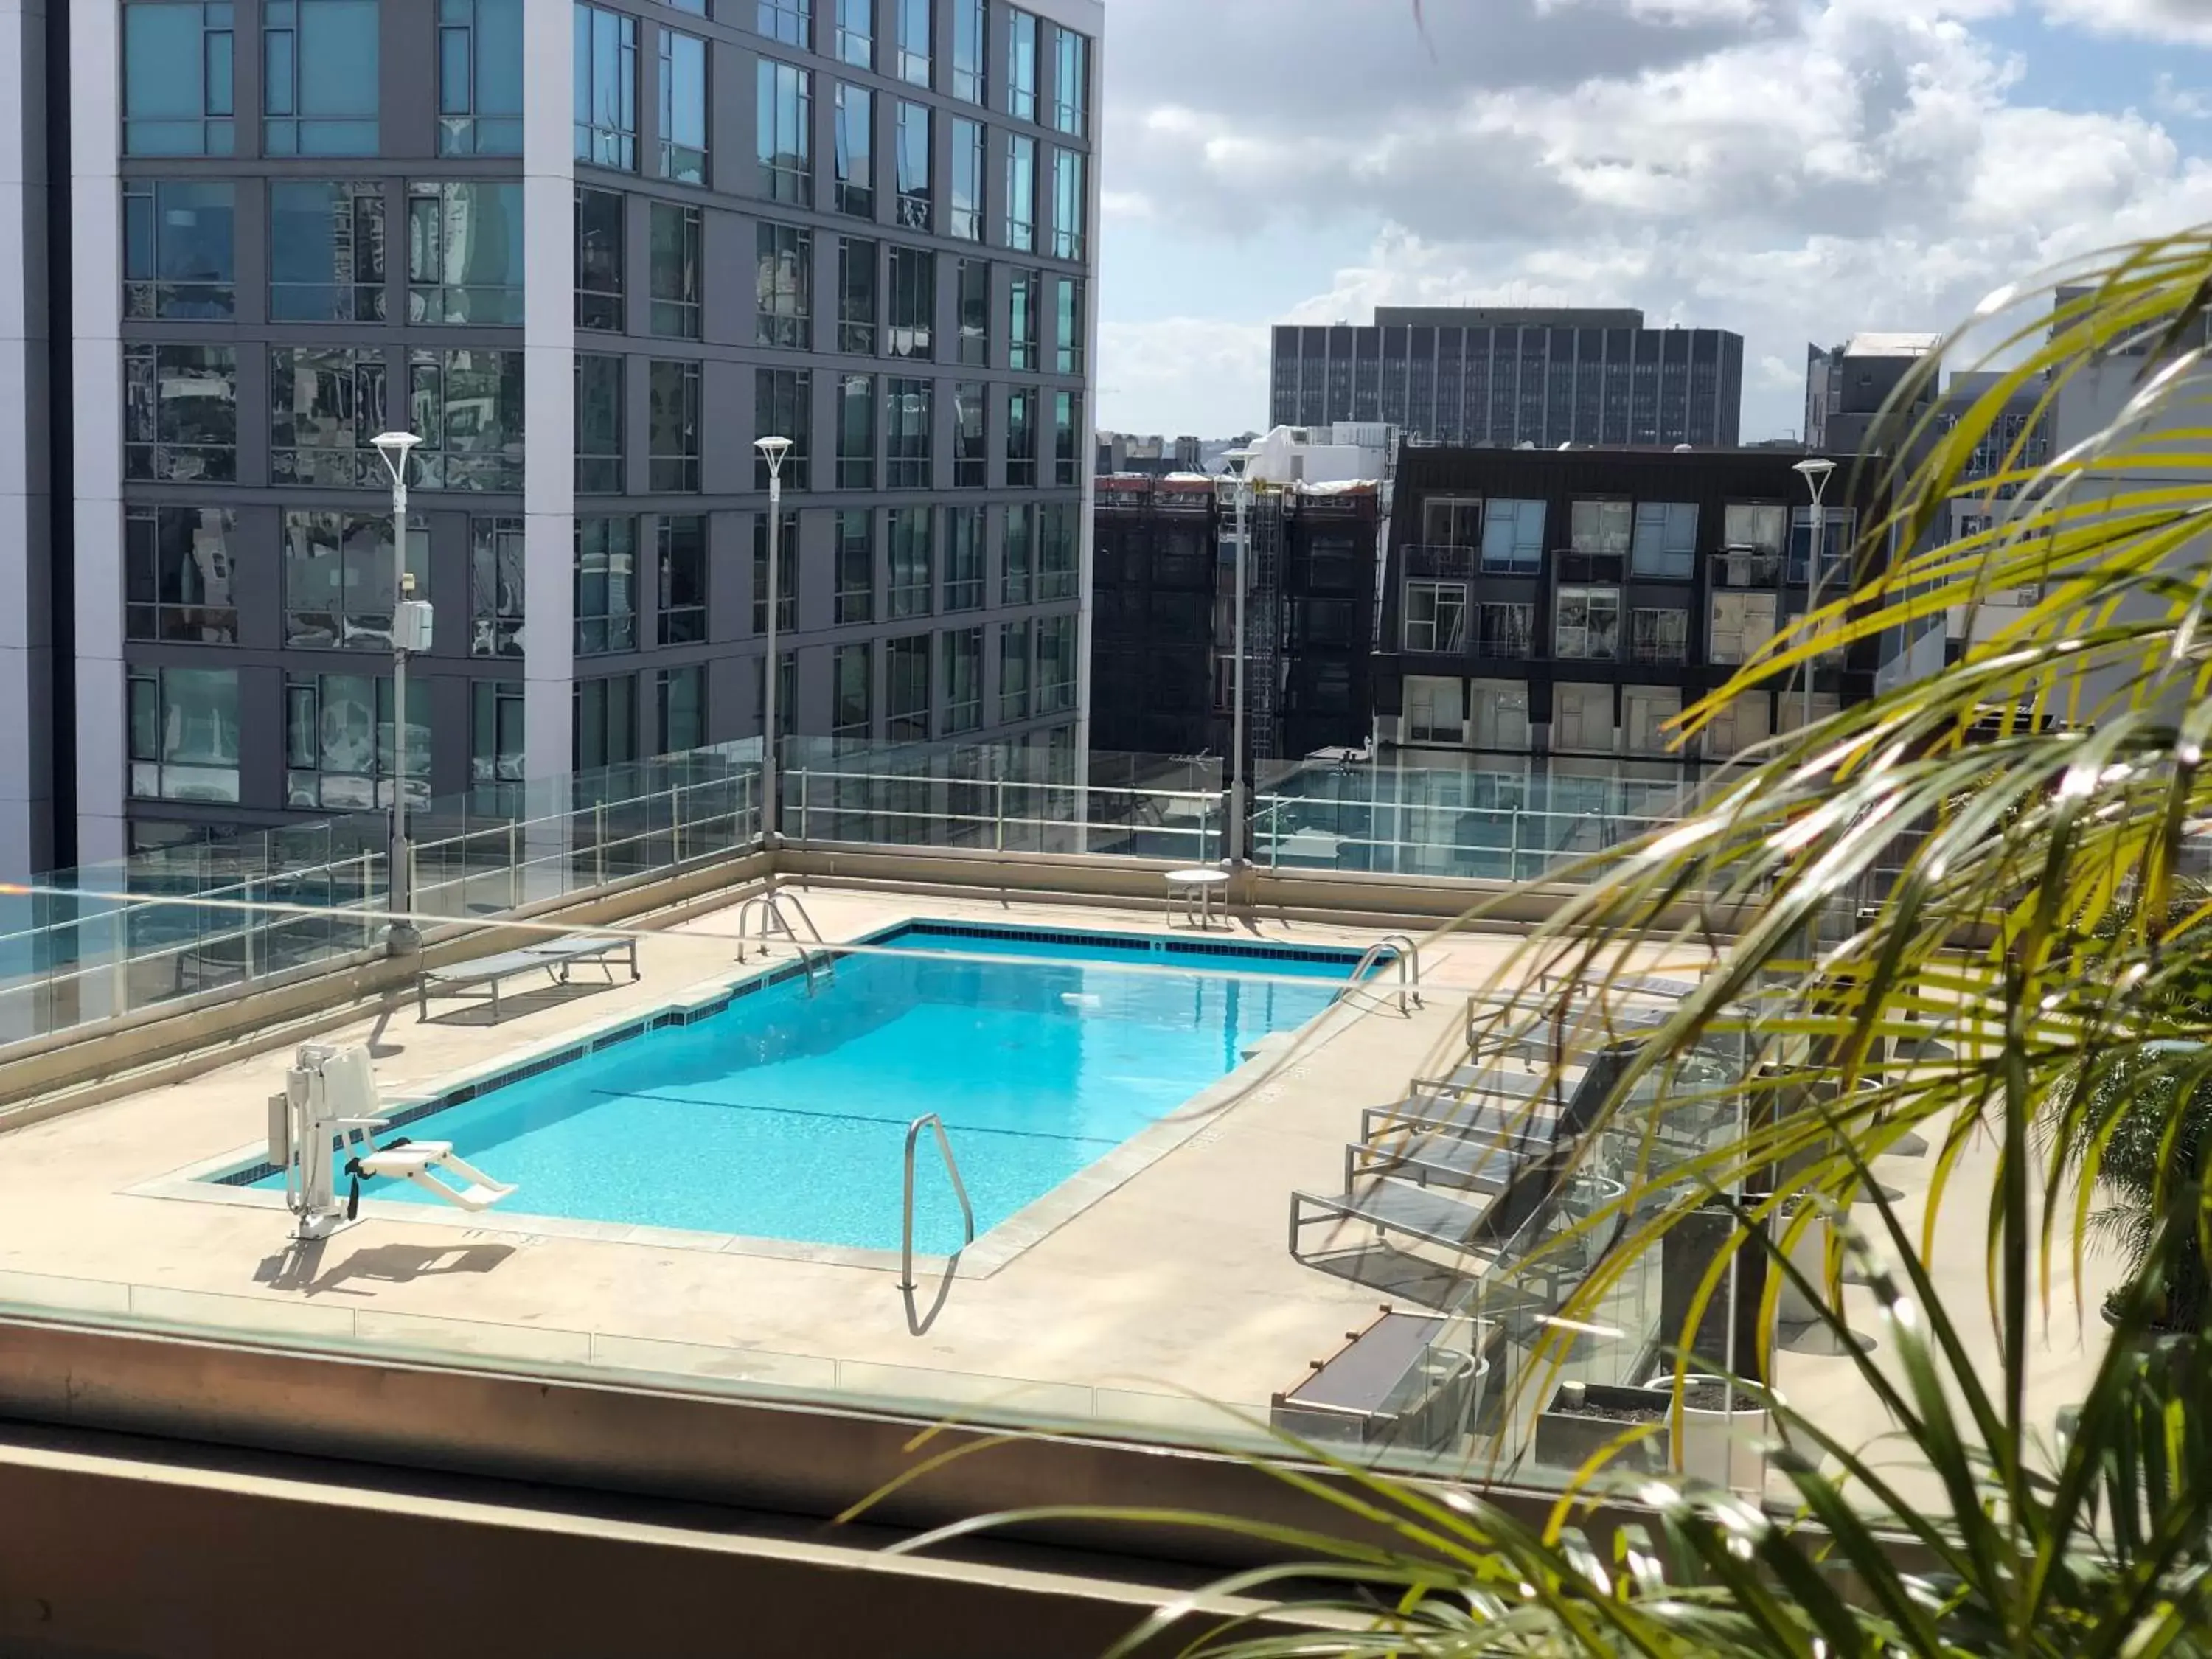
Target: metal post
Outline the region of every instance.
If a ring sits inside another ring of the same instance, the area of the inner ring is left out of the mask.
[[[768,471],[769,518],[767,536],[766,621],[763,708],[762,821],[763,846],[773,851],[779,840],[781,822],[778,781],[780,664],[778,648],[780,597],[781,465],[792,441],[787,437],[770,435],[757,439],[754,443]],[[773,870],[768,885],[773,890]]]
[[[1825,489],[1833,472],[1835,463],[1823,459],[1808,459],[1793,468],[1805,479],[1810,496],[1807,619],[1819,608],[1824,571]],[[1815,659],[1808,657],[1803,665],[1801,688],[1801,730],[1808,728],[1812,721],[1812,705]]]
[[[409,854],[405,789],[407,773],[406,710],[406,651],[401,629],[402,607],[408,600],[410,586],[406,565],[407,462],[419,439],[411,433],[396,430],[382,433],[372,440],[386,468],[391,484],[392,531],[394,578],[392,592],[393,708],[393,801],[388,854],[387,949],[394,955],[409,954],[420,948],[419,933],[406,918],[413,908],[412,863]]]
[[[1229,862],[1241,866],[1246,860],[1245,793],[1248,786],[1245,763],[1246,686],[1245,683],[1248,512],[1249,492],[1249,454],[1239,471],[1235,497],[1236,549],[1234,568],[1233,632],[1234,635],[1231,763],[1232,775],[1226,833]]]

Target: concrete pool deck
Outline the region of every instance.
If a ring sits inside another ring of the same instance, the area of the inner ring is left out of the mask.
[[[1426,1005],[1403,1015],[1383,991],[1347,1000],[1104,1162],[1006,1224],[1018,1237],[979,1239],[925,1335],[909,1335],[895,1256],[527,1216],[528,1194],[482,1219],[423,1206],[365,1203],[361,1223],[319,1244],[295,1245],[277,1195],[202,1187],[184,1194],[179,1177],[230,1164],[264,1139],[267,1096],[281,1088],[289,1048],[0,1133],[0,1302],[392,1351],[590,1367],[616,1381],[628,1373],[854,1393],[939,1414],[968,1406],[1218,1432],[1217,1401],[1256,1413],[1372,1318],[1389,1291],[1294,1261],[1285,1241],[1291,1192],[1336,1192],[1362,1107],[1388,1103],[1455,1053],[1465,994],[1488,981],[1518,940],[1469,932],[1423,947]],[[758,968],[737,963],[733,906],[640,940],[641,979],[560,1000],[520,997],[496,1026],[457,1002],[418,1022],[411,997],[317,1040],[370,1042],[385,1097],[419,1097],[659,1009],[705,998]],[[1161,910],[866,891],[799,885],[825,937],[848,941],[913,918],[1164,934]],[[1960,1162],[1934,1251],[1939,1287],[1957,1297],[1969,1338],[1983,1341],[1981,1219],[1962,1188],[1992,1177],[1993,1157],[1977,1149]],[[1849,1358],[1784,1349],[1775,1381],[1796,1407],[1872,1441],[1887,1427]],[[2033,1373],[2035,1408],[2046,1422],[2084,1389],[2104,1334],[2092,1313],[2086,1330],[2057,1317]],[[1212,939],[1364,948],[1376,930],[1238,919]],[[1933,1158],[1881,1161],[1917,1225]],[[933,1262],[917,1274],[925,1310],[939,1288]]]

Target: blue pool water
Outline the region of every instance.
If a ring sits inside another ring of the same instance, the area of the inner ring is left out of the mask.
[[[922,957],[847,957],[813,995],[795,975],[741,995],[688,1024],[642,1022],[574,1059],[413,1119],[392,1133],[445,1140],[495,1179],[520,1185],[506,1211],[884,1249],[898,1248],[904,1134],[915,1117],[941,1114],[983,1232],[1166,1115],[1240,1063],[1240,1050],[1263,1035],[1294,1029],[1322,1010],[1357,961],[1348,951],[1257,949],[1103,934],[917,924],[880,934],[872,942],[929,954]],[[942,1254],[960,1243],[957,1206],[927,1130],[917,1156],[916,1248]],[[434,1204],[408,1183],[375,1181],[364,1196]],[[1059,960],[1012,964],[974,961],[975,953]],[[1173,975],[1115,971],[1114,963],[1175,967]],[[281,1174],[249,1182],[281,1189]]]

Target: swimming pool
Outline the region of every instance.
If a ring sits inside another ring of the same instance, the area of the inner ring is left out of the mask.
[[[1294,1029],[1323,1010],[1357,964],[1358,952],[1314,947],[1250,946],[1093,933],[912,921],[869,939],[921,956],[842,957],[830,981],[812,987],[792,964],[734,988],[726,1000],[650,1015],[550,1058],[452,1091],[438,1103],[392,1115],[396,1132],[452,1141],[459,1155],[519,1190],[501,1211],[875,1249],[899,1247],[903,1146],[908,1124],[925,1112],[941,1114],[982,1233],[1082,1170],[1230,1072],[1259,1036]],[[958,1206],[926,1133],[916,1165],[916,1249],[945,1254],[961,1243]],[[364,1197],[428,1204],[437,1201],[403,1182],[374,1181]],[[219,1177],[228,1184],[281,1189],[283,1177],[264,1165]],[[1110,963],[1174,969],[1172,973],[1130,973]],[[980,962],[975,954],[1053,961]]]

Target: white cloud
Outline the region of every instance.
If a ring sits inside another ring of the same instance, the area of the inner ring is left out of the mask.
[[[2177,119],[2196,121],[2212,117],[2212,94],[2200,88],[2185,87],[2179,83],[2170,71],[2160,71],[2154,83],[2152,96],[2152,107],[2160,113]]]
[[[1426,7],[1436,57],[1389,27],[1401,0],[1264,0],[1277,26],[1233,75],[1208,57],[1209,13],[1236,34],[1255,22],[1255,0],[1194,9],[1159,0],[1116,0],[1107,143],[1116,187],[1149,201],[1154,236],[1180,235],[1192,265],[1167,323],[1106,331],[1101,418],[1152,429],[1175,426],[1175,398],[1219,407],[1222,376],[1248,361],[1243,423],[1266,416],[1265,321],[1362,319],[1375,302],[1634,305],[1660,320],[1735,327],[1747,336],[1747,436],[1796,425],[1805,344],[1867,328],[1936,328],[1957,320],[1993,286],[2125,234],[2162,232],[2212,216],[2212,172],[2152,112],[2058,111],[2021,100],[2021,64],[1977,30],[2011,0],[1832,0],[1808,9],[1771,0],[1490,0]],[[1271,318],[1240,315],[1239,238],[1282,224],[1300,224],[1346,248],[1304,299]],[[2212,31],[2212,0],[2078,0],[2118,28]],[[1206,312],[1232,315],[1246,344],[1215,351],[1204,343]],[[1207,65],[1201,77],[1143,34],[1170,27]],[[1492,17],[1479,38],[1462,26],[1467,11]],[[2077,0],[2044,0],[2054,15]]]
[[[2050,19],[2109,34],[2133,36],[2163,40],[2212,44],[2212,9],[2201,0],[2043,0],[2043,10]]]

